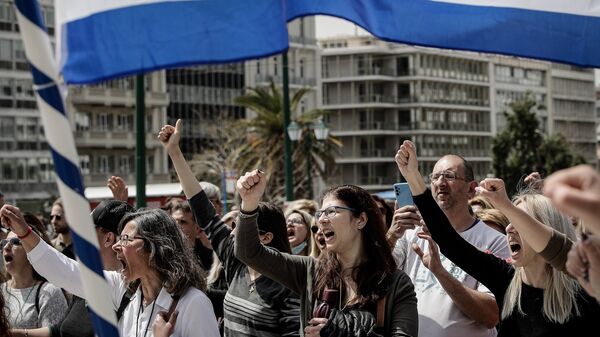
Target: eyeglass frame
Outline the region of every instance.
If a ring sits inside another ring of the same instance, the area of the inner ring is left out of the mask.
[[[145,238],[140,236],[134,236],[130,238],[128,234],[124,234],[122,235],[118,235],[117,234],[115,243],[121,246],[121,247],[125,247],[129,245],[129,243],[134,241],[136,239],[140,239],[145,240]],[[126,242],[124,245],[123,242]]]
[[[292,219],[286,219],[286,225],[294,225],[292,226],[301,225],[305,226],[305,223],[303,219],[294,218]]]
[[[457,180],[468,181],[466,178],[458,176],[459,175],[455,172],[451,170],[445,170],[443,171],[429,174],[429,178],[431,182],[433,182],[438,181],[440,177],[443,177],[445,180],[450,181]],[[448,177],[446,176],[450,173],[455,176],[451,177]],[[435,174],[437,177],[434,178]]]
[[[334,216],[338,214],[338,209],[348,210],[349,211],[354,212],[358,212],[358,210],[353,208],[342,206],[334,205],[330,205],[332,206],[329,206],[324,209],[315,211],[315,220],[319,220],[323,214],[324,214],[327,219],[329,219]],[[330,216],[327,215],[327,210],[333,208],[335,213],[334,215]]]
[[[4,249],[9,242],[12,246],[22,246],[22,240],[16,237],[12,237],[14,238],[0,240],[0,249]]]

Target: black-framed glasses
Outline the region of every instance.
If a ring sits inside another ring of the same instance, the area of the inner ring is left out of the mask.
[[[4,249],[7,244],[9,243],[13,246],[20,246],[22,245],[22,241],[18,238],[14,237],[9,239],[4,239],[0,241],[0,248],[3,249]]]
[[[435,182],[436,181],[441,177],[448,181],[459,180],[467,181],[466,179],[457,175],[455,171],[445,170],[447,171],[435,172],[430,174],[429,177],[431,182]]]
[[[52,219],[53,219],[57,218],[55,219],[59,221],[62,219],[62,215],[60,214],[56,214],[54,215],[50,215],[51,220]]]
[[[144,238],[140,236],[134,236],[130,237],[128,234],[123,234],[125,235],[117,235],[116,240],[117,243],[122,246],[128,246],[130,242],[134,241],[136,239],[141,239],[143,240]]]
[[[358,210],[349,207],[332,205],[322,210],[317,210],[315,213],[315,219],[320,219],[321,215],[325,214],[325,217],[329,219],[333,217],[337,214],[339,209],[346,210],[353,212],[357,212]]]

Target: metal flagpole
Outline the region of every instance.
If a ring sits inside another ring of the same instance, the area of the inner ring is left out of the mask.
[[[30,64],[38,106],[40,111],[46,139],[49,145],[53,159],[59,192],[64,202],[65,212],[71,226],[75,248],[78,256],[84,291],[88,302],[90,315],[97,335],[101,337],[119,337],[115,312],[109,296],[109,288],[104,276],[98,248],[98,241],[90,215],[90,206],[84,195],[84,190],[75,143],[59,86],[58,68],[54,58],[49,37],[43,21],[38,1],[34,0],[15,0],[16,12],[27,58]]]

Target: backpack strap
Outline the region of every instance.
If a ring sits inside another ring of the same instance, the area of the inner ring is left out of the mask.
[[[36,291],[35,300],[35,305],[36,311],[39,315],[40,310],[40,306],[39,301],[40,293],[42,286],[46,281],[45,280],[39,283]]]
[[[123,315],[124,311],[129,304],[131,300],[132,294],[128,289],[123,295],[118,309],[116,313],[117,317],[117,321],[119,321]]]

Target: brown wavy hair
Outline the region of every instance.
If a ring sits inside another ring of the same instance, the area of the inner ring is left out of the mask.
[[[388,285],[397,267],[390,248],[385,238],[385,234],[387,230],[375,201],[367,191],[357,186],[351,185],[340,185],[325,191],[320,201],[321,206],[325,197],[333,197],[343,202],[347,206],[356,210],[351,213],[357,218],[363,211],[367,217],[367,223],[361,230],[361,242],[365,256],[361,264],[353,268],[351,275],[357,286],[357,301],[356,305],[360,308],[373,303],[386,294]],[[340,296],[344,299],[346,291],[342,275],[342,267],[336,253],[324,249],[319,257],[315,270],[315,284],[313,288],[313,296],[318,299],[326,288],[340,289]]]

